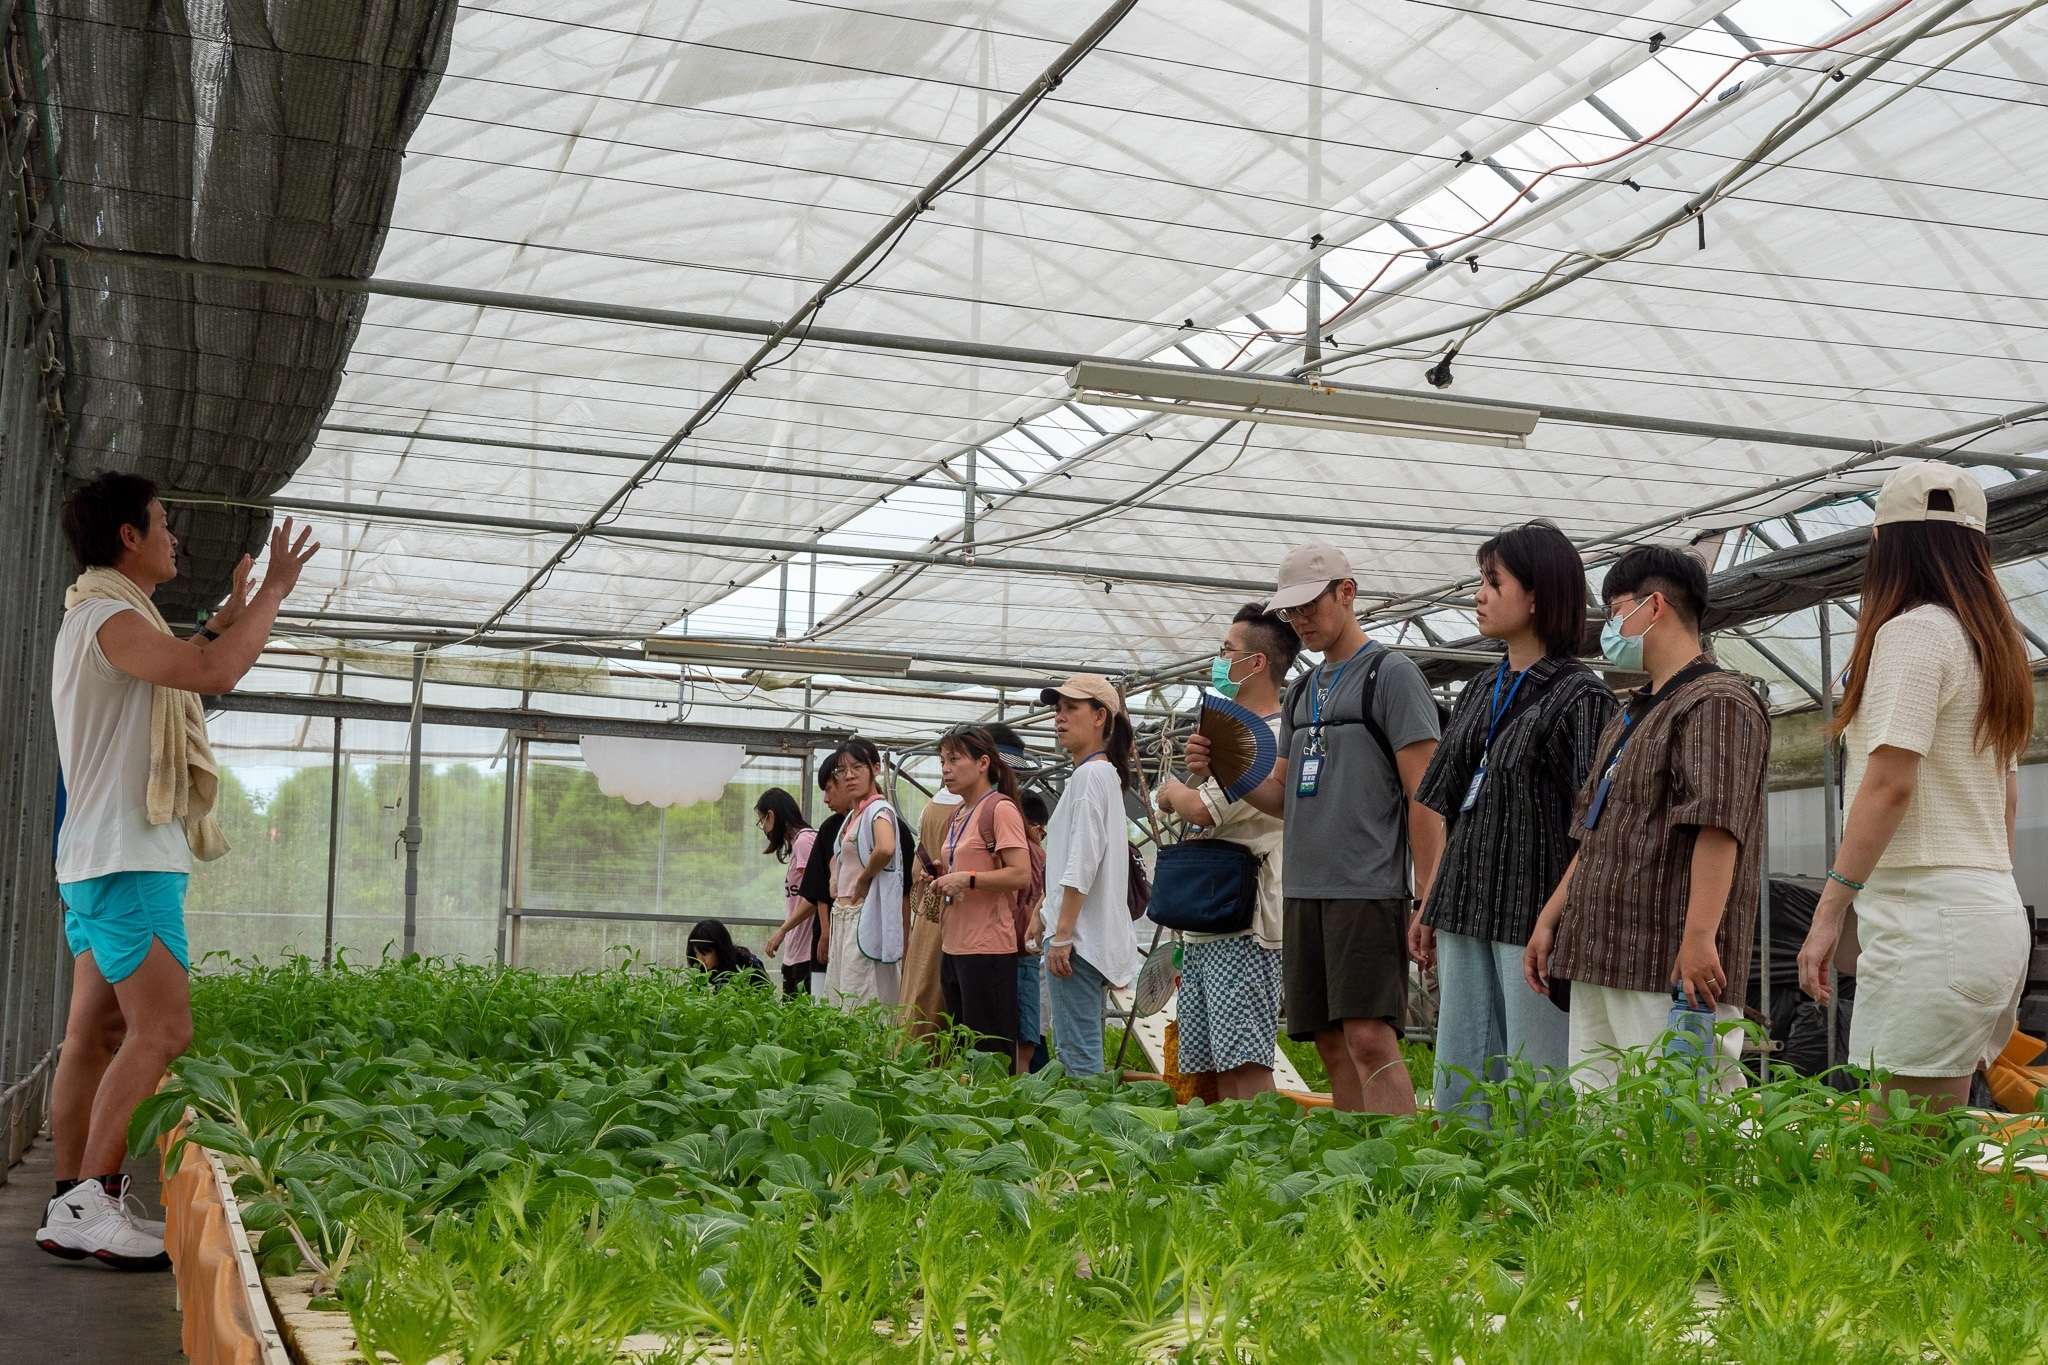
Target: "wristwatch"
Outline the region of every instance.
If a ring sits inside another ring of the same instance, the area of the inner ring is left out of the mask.
[[[221,638],[220,632],[216,631],[210,620],[201,624],[197,633],[206,640],[215,641]]]
[[[970,872],[969,881],[969,890],[975,889],[977,885],[977,874]]]

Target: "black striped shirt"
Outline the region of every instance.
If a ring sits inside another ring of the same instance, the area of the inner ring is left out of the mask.
[[[1444,816],[1449,830],[1446,849],[1425,909],[1425,920],[1440,930],[1508,944],[1526,944],[1538,914],[1575,852],[1572,830],[1573,802],[1595,760],[1598,736],[1620,704],[1596,674],[1575,660],[1548,656],[1530,667],[1501,718],[1487,760],[1487,775],[1473,810],[1460,811],[1485,747],[1498,670],[1491,669],[1467,683],[1417,795],[1421,803]],[[1510,672],[1499,689],[1504,702],[1516,679]]]

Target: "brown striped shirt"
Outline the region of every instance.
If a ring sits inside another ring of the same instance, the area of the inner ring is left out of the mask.
[[[1692,855],[1700,828],[1726,829],[1739,843],[1732,893],[1717,932],[1717,950],[1729,981],[1723,998],[1741,1001],[1747,988],[1760,889],[1761,837],[1771,722],[1747,680],[1737,673],[1715,672],[1687,680],[1651,708],[1647,688],[1632,695],[1627,710],[1610,721],[1601,735],[1594,769],[1579,795],[1574,815],[1580,858],[1555,938],[1550,971],[1565,979],[1617,989],[1668,993],[1689,904]],[[1588,807],[1630,714],[1638,715],[1597,826],[1583,828]]]

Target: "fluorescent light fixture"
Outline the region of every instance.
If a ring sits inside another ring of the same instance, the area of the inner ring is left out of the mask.
[[[1068,373],[1075,401],[1083,404],[1323,429],[1366,435],[1422,439],[1505,448],[1524,448],[1541,415],[1537,410],[1476,404],[1422,396],[1389,395],[1332,388],[1308,382],[1218,372],[1204,373],[1084,361]]]
[[[770,642],[721,640],[657,634],[644,640],[643,651],[647,658],[743,669],[764,669],[801,674],[821,673],[883,677],[906,677],[914,661],[912,655],[890,652],[819,648]]]

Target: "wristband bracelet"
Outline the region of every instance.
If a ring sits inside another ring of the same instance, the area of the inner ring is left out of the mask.
[[[1866,883],[1851,880],[1831,868],[1827,873],[1828,879],[1843,885],[1851,890],[1860,892],[1866,889]]]
[[[1054,947],[1072,947],[1075,941],[1073,938],[1063,938],[1055,937],[1047,941],[1048,945]]]

